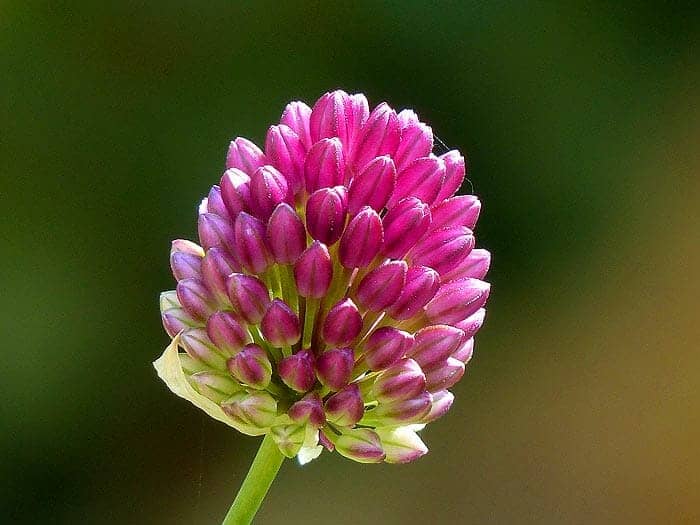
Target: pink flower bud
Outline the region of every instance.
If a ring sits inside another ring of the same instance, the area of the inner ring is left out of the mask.
[[[382,246],[384,234],[381,220],[376,211],[369,207],[363,207],[349,222],[341,239],[339,247],[339,257],[342,265],[347,268],[359,268],[367,266],[374,260]]]
[[[287,181],[284,176],[278,170],[271,166],[266,165],[259,168],[255,171],[251,177],[250,187],[252,210],[256,216],[263,221],[267,221],[277,205],[282,202],[289,201],[289,197],[290,193]]]
[[[319,141],[312,146],[307,155],[304,166],[304,179],[307,192],[311,193],[322,188],[343,185],[345,176],[345,161],[342,144],[338,138],[328,138]]]
[[[451,387],[459,381],[463,376],[465,372],[465,364],[461,361],[450,357],[425,372],[428,391],[432,392],[447,389]]]
[[[259,274],[264,272],[273,261],[267,247],[265,240],[266,234],[265,225],[258,219],[242,211],[237,217],[234,226],[235,244],[236,248],[235,253],[241,266],[252,273]]]
[[[197,244],[191,241],[181,239],[177,239],[171,242],[171,255],[176,252],[180,252],[189,254],[199,256],[200,258],[204,256],[204,250]]]
[[[334,444],[337,451],[345,457],[361,463],[379,463],[386,457],[382,447],[378,434],[372,430],[363,428],[344,430],[342,435],[337,438]]]
[[[467,227],[457,226],[431,232],[416,244],[409,254],[411,261],[415,264],[431,267],[442,275],[458,266],[474,247],[475,241],[473,234]]]
[[[347,206],[347,190],[342,186],[336,186],[332,188],[323,188],[316,191],[310,196],[306,206],[306,225],[311,236],[329,246],[335,243],[340,237],[345,226]]]
[[[413,335],[392,327],[381,327],[374,331],[369,337],[364,346],[364,356],[367,364],[371,370],[382,370],[387,368],[411,352],[415,342]]]
[[[347,427],[352,426],[360,420],[364,413],[364,404],[357,383],[352,383],[328,398],[325,404],[325,411],[326,417],[330,422],[340,426]]]
[[[432,393],[433,399],[429,412],[422,418],[421,423],[426,424],[438,419],[447,413],[453,404],[454,399],[454,395],[447,390],[442,390]]]
[[[204,320],[215,310],[215,304],[210,292],[202,280],[197,278],[189,278],[179,281],[176,288],[178,300],[184,309],[195,319]]]
[[[223,200],[220,186],[214,185],[210,190],[207,198],[206,211],[220,216],[230,222],[231,217],[227,208]]]
[[[226,168],[237,168],[250,175],[259,167],[267,163],[263,152],[252,142],[244,138],[239,137],[230,143],[226,161]]]
[[[227,278],[227,286],[229,298],[234,308],[248,324],[259,324],[268,308],[270,304],[270,299],[268,290],[264,283],[255,277],[246,275],[239,273],[234,273]]]
[[[209,213],[199,214],[198,223],[198,231],[201,244],[204,249],[207,250],[212,247],[221,247],[227,250],[231,254],[235,253],[235,238],[233,229],[229,223],[220,216]]]
[[[212,315],[207,322],[207,334],[210,339],[224,355],[231,356],[235,354],[239,351],[247,344],[251,342],[250,334],[241,324],[241,322],[237,316],[230,312],[224,312],[220,311]]]
[[[302,350],[294,354],[284,358],[278,363],[278,373],[283,382],[292,389],[298,392],[306,392],[312,388],[316,380],[313,364],[313,354],[308,350]]]
[[[243,389],[236,381],[226,372],[200,371],[189,375],[190,382],[194,387],[198,391],[203,395],[219,402],[224,401]]]
[[[333,274],[332,262],[327,247],[318,241],[314,241],[301,255],[294,265],[294,273],[298,291],[302,297],[321,298],[325,296],[329,288]]]
[[[175,250],[171,251],[170,262],[172,272],[175,278],[179,280],[190,278],[201,278],[202,274],[201,268],[202,258],[201,256],[186,252]]]
[[[426,378],[421,368],[417,362],[409,358],[404,358],[395,363],[385,370],[377,377],[371,390],[371,397],[381,402],[390,402],[414,398],[426,389]]]
[[[330,345],[341,346],[350,344],[359,334],[363,325],[363,319],[355,303],[349,298],[342,299],[331,308],[326,316],[323,327],[323,340]]]
[[[468,278],[461,279],[442,284],[436,295],[425,308],[428,319],[432,322],[451,324],[457,323],[465,319],[474,313],[485,304],[490,292],[490,284],[476,279]]]
[[[229,213],[230,217],[235,217],[242,211],[249,212],[251,207],[250,182],[250,176],[244,172],[238,169],[228,169],[223,175],[220,182],[221,192],[222,199]]]
[[[247,392],[243,391],[236,394],[220,405],[225,413],[241,425],[261,429],[269,428],[273,424],[277,414],[277,402],[269,393],[262,391]]]
[[[363,307],[369,310],[377,312],[384,310],[393,304],[399,297],[404,285],[408,266],[404,260],[397,260],[384,263],[366,275],[360,283],[357,290],[357,295],[358,303]]]
[[[343,388],[351,378],[352,371],[354,366],[354,351],[350,348],[340,348],[326,351],[316,358],[315,365],[317,376],[320,382],[332,391],[337,391]]]
[[[413,266],[408,269],[405,284],[397,301],[389,307],[388,312],[391,317],[397,320],[402,320],[409,319],[416,315],[434,296],[438,289],[440,284],[440,279],[438,273],[431,268],[423,266]]]
[[[384,462],[392,464],[402,464],[411,462],[425,455],[428,451],[426,446],[414,430],[409,427],[399,427],[397,428],[381,428],[376,431],[381,440],[382,446],[386,454]]]
[[[440,201],[450,197],[460,188],[464,180],[466,170],[465,159],[457,150],[452,150],[440,156],[445,165],[445,175],[443,185],[437,197],[436,201]]]
[[[311,141],[316,142],[325,138],[334,137],[338,137],[343,144],[348,144],[348,122],[349,118],[352,113],[352,104],[349,95],[345,92],[341,90],[336,90],[325,94],[317,101],[312,110],[310,118],[310,129]]]
[[[353,177],[349,187],[348,207],[350,214],[355,214],[364,206],[369,206],[378,212],[386,205],[396,185],[397,173],[393,162],[390,156],[380,156],[368,163],[358,174]]]
[[[189,315],[184,309],[175,307],[162,312],[161,316],[163,325],[166,331],[171,338],[173,338],[182,331],[191,328],[201,326],[198,322]]]
[[[476,224],[481,208],[481,204],[478,198],[472,195],[464,195],[450,198],[441,202],[431,209],[432,217],[431,231],[438,230],[444,228],[458,226],[464,226],[472,230]]]
[[[225,359],[220,353],[217,348],[207,335],[205,329],[193,328],[183,332],[180,339],[182,346],[190,357],[218,370],[223,370],[225,367]]]
[[[410,353],[411,357],[424,369],[430,368],[436,364],[445,360],[453,353],[464,340],[464,331],[447,325],[432,325],[419,330],[415,335],[415,340],[416,344]]]
[[[305,103],[298,101],[288,103],[280,119],[280,123],[287,126],[295,132],[307,151],[313,143],[310,136],[309,122],[312,110]]]
[[[465,338],[472,338],[482,326],[485,319],[486,310],[483,308],[479,308],[476,312],[465,319],[453,325],[465,332]]]
[[[291,194],[295,195],[300,191],[303,185],[303,170],[306,153],[306,148],[297,134],[290,127],[283,125],[270,127],[267,134],[265,146],[266,157],[271,164],[284,175],[289,186]]]
[[[491,259],[491,254],[487,250],[481,249],[473,249],[466,258],[461,261],[459,265],[443,276],[444,282],[469,277],[483,280],[489,270]]]
[[[439,158],[430,156],[416,159],[410,164],[398,173],[396,189],[393,194],[388,204],[389,208],[393,207],[401,200],[408,197],[415,197],[426,203],[431,207],[435,201],[439,192],[442,187],[445,174],[445,169],[444,162]]]
[[[240,265],[234,260],[232,256],[222,249],[217,247],[213,247],[208,250],[201,263],[202,279],[219,303],[228,303],[228,294],[226,280],[230,274],[241,270]]]
[[[474,343],[474,338],[472,337],[460,344],[451,357],[460,361],[466,365],[471,359],[473,355]]]
[[[296,314],[285,302],[279,299],[274,299],[263,316],[261,324],[261,331],[265,338],[275,347],[290,346],[298,342],[301,334],[300,329],[300,321]]]
[[[381,103],[370,113],[369,117],[361,129],[354,148],[353,165],[357,170],[361,170],[373,158],[384,155],[394,155],[399,144],[401,132],[397,115],[386,103]]]
[[[405,425],[418,422],[429,412],[432,402],[432,396],[428,391],[423,391],[415,397],[409,399],[394,401],[387,403],[380,403],[370,412],[368,412],[361,422],[382,427]]]
[[[306,395],[300,400],[294,403],[290,408],[287,413],[292,420],[297,423],[309,423],[316,428],[319,428],[325,424],[326,419],[323,404],[318,394],[314,392]]]
[[[306,234],[303,222],[291,206],[286,203],[279,203],[273,212],[268,222],[266,231],[267,235],[267,243],[271,253],[276,262],[283,264],[291,264],[295,262],[304,250],[306,246]]]
[[[240,382],[253,388],[260,389],[264,389],[270,384],[272,371],[272,366],[266,352],[261,347],[256,344],[248,344],[239,352],[235,356],[228,359],[226,364],[231,374]]]
[[[398,171],[401,171],[417,158],[426,157],[430,154],[433,148],[433,136],[432,129],[428,126],[420,122],[416,122],[403,127],[400,142],[394,157]]]
[[[428,205],[415,198],[406,198],[389,210],[383,220],[384,242],[382,253],[386,256],[392,258],[399,258],[404,256],[426,232],[431,222],[431,215]]]
[[[360,131],[370,115],[368,102],[364,94],[354,94],[350,96],[350,113],[347,118],[348,140],[348,145],[347,149],[350,155],[356,148],[356,144]]]

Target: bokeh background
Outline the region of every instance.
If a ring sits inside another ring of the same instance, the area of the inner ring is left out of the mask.
[[[3,2],[0,6],[0,435],[0,515],[3,523],[100,524],[212,524],[220,521],[252,459],[259,440],[238,435],[174,396],[158,381],[150,364],[168,342],[158,318],[157,293],[173,286],[168,267],[169,239],[195,236],[195,205],[220,175],[228,140],[239,134],[260,142],[289,99],[312,101],[332,87],[365,92],[372,102],[415,108],[445,142],[468,153],[472,184],[485,205],[477,237],[494,255],[488,320],[450,415],[424,431],[431,454],[409,466],[361,466],[328,454],[305,468],[287,461],[257,520],[265,524],[687,524],[700,522],[700,217],[700,14],[692,2],[180,2]]]

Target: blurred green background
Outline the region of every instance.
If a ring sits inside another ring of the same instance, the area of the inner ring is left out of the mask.
[[[3,2],[0,6],[0,324],[2,336],[0,427],[0,514],[4,523],[218,524],[245,473],[258,442],[205,417],[158,382],[150,363],[167,343],[158,315],[157,293],[174,286],[168,268],[169,240],[196,235],[196,203],[219,178],[228,141],[238,134],[260,142],[289,99],[313,100],[335,87],[365,92],[371,101],[415,108],[446,143],[468,154],[474,188],[485,204],[477,239],[494,254],[489,315],[468,374],[455,389],[457,400],[450,414],[423,432],[432,453],[409,466],[361,466],[329,454],[303,468],[287,461],[258,518],[264,524],[579,524],[700,523],[700,278],[700,148],[700,14],[696,3],[609,2],[305,2]]]

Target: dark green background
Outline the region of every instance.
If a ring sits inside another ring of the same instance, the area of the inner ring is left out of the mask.
[[[307,2],[57,2],[3,2],[0,6],[0,372],[0,520],[9,523],[215,524],[221,519],[254,453],[259,440],[238,435],[168,392],[149,365],[167,343],[158,316],[157,293],[173,286],[167,263],[170,238],[195,236],[196,204],[220,175],[228,140],[239,134],[260,142],[289,99],[313,100],[335,87],[365,92],[371,101],[415,108],[444,141],[468,154],[471,180],[484,205],[478,241],[494,253],[488,321],[451,413],[423,433],[432,453],[409,466],[360,466],[330,454],[306,467],[286,463],[260,514],[259,523],[279,524],[616,524],[697,523],[700,519],[699,269],[700,17],[692,2],[475,2]]]

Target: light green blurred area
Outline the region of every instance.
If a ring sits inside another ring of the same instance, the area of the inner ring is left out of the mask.
[[[698,318],[700,251],[700,149],[700,12],[690,4],[501,2],[495,3],[309,3],[53,2],[48,5],[5,3],[0,7],[0,321],[3,347],[0,416],[0,515],[9,523],[209,524],[220,521],[259,443],[205,418],[159,383],[150,364],[168,342],[158,318],[157,294],[173,286],[168,267],[169,239],[195,236],[196,204],[220,175],[227,142],[238,134],[260,142],[289,99],[313,100],[335,86],[366,93],[372,102],[415,108],[444,142],[467,153],[471,180],[485,207],[477,231],[479,244],[494,252],[488,320],[451,413],[423,432],[431,454],[408,466],[361,466],[328,454],[303,469],[288,461],[260,513],[259,524],[419,524],[524,523],[687,524],[700,522],[700,324]]]

